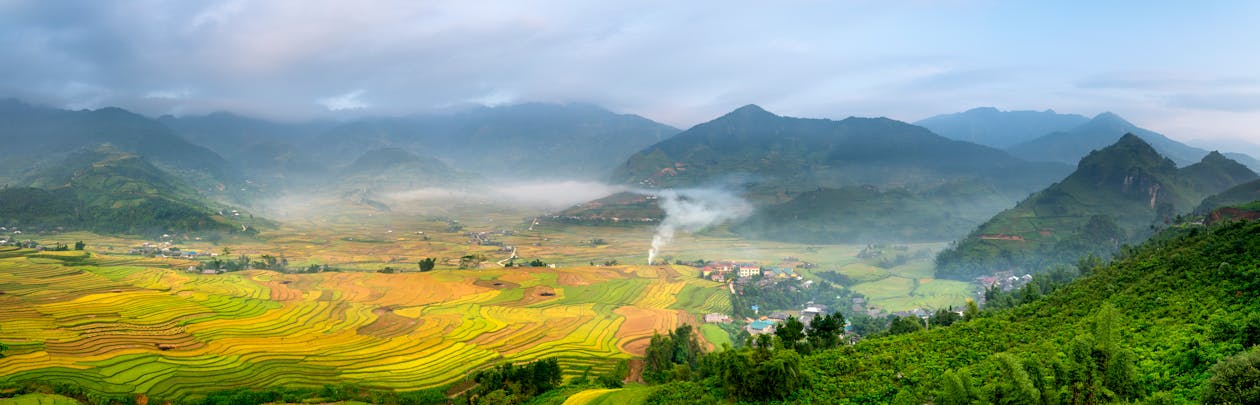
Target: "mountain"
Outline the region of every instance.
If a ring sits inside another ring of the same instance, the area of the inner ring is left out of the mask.
[[[56,165],[29,173],[19,186],[0,189],[0,223],[29,227],[85,229],[97,232],[147,235],[169,233],[238,231],[240,222],[230,220],[204,204],[197,191],[185,185],[184,181],[160,169],[138,155],[122,152],[107,146],[73,152]]]
[[[329,166],[309,154],[302,146],[312,141],[316,136],[332,127],[333,123],[320,121],[293,123],[282,123],[222,112],[198,116],[162,116],[157,120],[191,142],[207,147],[223,157],[233,166],[255,181],[283,185],[298,177],[327,178]]]
[[[371,189],[377,191],[398,191],[422,188],[454,185],[474,179],[475,177],[460,172],[432,157],[423,157],[399,148],[382,148],[366,152],[349,165],[340,171],[340,180],[343,185],[354,188]]]
[[[484,107],[453,114],[367,119],[344,123],[331,128],[304,146],[316,156],[333,162],[371,150],[392,147],[436,157],[451,166],[467,172],[508,179],[564,178],[569,179],[598,179],[635,151],[677,133],[677,129],[634,115],[616,114],[595,106],[580,104],[563,105],[533,103],[496,107]]]
[[[1242,183],[1255,179],[1258,174],[1246,166],[1227,157],[1216,151],[1212,151],[1199,162],[1183,168],[1181,174],[1193,185],[1197,187],[1199,191],[1207,195],[1217,194]]]
[[[924,127],[935,133],[951,139],[965,141],[998,148],[1006,148],[1051,133],[1068,130],[1090,121],[1086,117],[1075,114],[1059,114],[1052,110],[1040,111],[1003,111],[990,107],[980,107],[958,113],[938,115],[915,122],[914,124]]]
[[[1145,240],[1153,230],[1170,222],[1180,213],[1190,212],[1204,198],[1225,188],[1257,178],[1255,173],[1218,154],[1210,154],[1197,164],[1181,169],[1171,160],[1161,155],[1150,145],[1134,134],[1125,134],[1114,145],[1092,152],[1081,160],[1076,171],[1062,181],[1034,194],[1010,209],[997,214],[951,248],[940,253],[937,260],[937,277],[963,279],[1013,268],[1035,269],[1058,263],[1069,263],[1084,255],[1108,256],[1123,244]]]
[[[1087,122],[1068,130],[1055,132],[1011,146],[1006,150],[1015,156],[1031,161],[1074,163],[1091,151],[1107,146],[1124,134],[1134,134],[1171,159],[1179,166],[1189,165],[1202,159],[1209,151],[1182,144],[1156,132],[1141,128],[1110,112],[1098,114]],[[1255,170],[1260,170],[1260,162],[1250,156],[1239,153],[1226,153],[1227,156]]]
[[[203,147],[192,144],[161,123],[119,108],[72,111],[29,105],[13,99],[0,100],[0,138],[7,140],[0,144],[0,154],[7,157],[0,162],[0,177],[12,180],[23,177],[33,169],[56,164],[70,152],[83,148],[92,148],[101,144],[109,144],[121,151],[133,153],[174,174],[203,192],[214,194],[234,191],[240,188],[241,180],[238,173],[218,154]]]
[[[1195,210],[1195,214],[1205,215],[1219,208],[1239,206],[1260,201],[1260,180],[1255,180],[1240,184],[1225,191],[1207,198]]]
[[[748,105],[708,122],[696,126],[636,153],[615,170],[612,178],[614,182],[649,188],[700,186],[734,180],[761,187],[764,194],[803,192],[821,187],[830,188],[869,184],[886,185],[928,185],[959,178],[977,178],[986,180],[1001,188],[1034,190],[1071,170],[1061,165],[1033,165],[993,148],[943,138],[924,128],[885,118],[848,118],[840,121],[781,117],[754,105]]]

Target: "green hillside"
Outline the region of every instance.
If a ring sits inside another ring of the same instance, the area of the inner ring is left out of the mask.
[[[18,186],[0,189],[0,223],[30,227],[58,227],[90,230],[103,233],[152,234],[198,231],[237,231],[240,226],[215,213],[201,201],[196,191],[182,181],[154,166],[141,157],[105,146],[92,150],[83,150],[71,154],[59,164],[31,174]]]
[[[1260,257],[1251,253],[1260,250],[1260,222],[1235,222],[1206,231],[1198,229],[1178,230],[1126,252],[1108,266],[1085,269],[1085,276],[1056,291],[1039,291],[1021,298],[1030,303],[1011,309],[986,313],[978,319],[928,331],[866,341],[804,359],[802,372],[813,376],[810,387],[791,397],[796,402],[831,403],[962,403],[946,394],[947,375],[963,376],[972,383],[973,399],[988,403],[1025,383],[1031,385],[1039,403],[1108,403],[1131,399],[1161,399],[1155,403],[1206,402],[1203,389],[1213,365],[1260,342]]]
[[[1237,185],[1223,192],[1204,199],[1202,203],[1196,208],[1195,213],[1201,215],[1206,214],[1217,208],[1242,205],[1257,201],[1260,201],[1260,180],[1256,180]]]
[[[938,255],[938,277],[963,279],[1013,268],[1035,270],[1056,263],[1069,263],[1086,254],[1106,256],[1124,244],[1142,242],[1157,228],[1164,226],[1179,214],[1190,212],[1205,197],[1232,185],[1256,178],[1256,174],[1217,154],[1210,154],[1197,164],[1181,169],[1137,136],[1128,133],[1113,145],[1092,153],[1081,160],[1077,170],[1061,182],[1031,196],[1014,207],[995,216],[952,247]]]
[[[0,144],[0,153],[7,157],[0,162],[0,179],[16,180],[57,165],[74,151],[107,143],[121,151],[144,157],[147,161],[178,177],[190,187],[207,194],[242,199],[254,194],[245,184],[239,173],[219,155],[203,147],[192,144],[158,121],[118,108],[73,111],[29,105],[12,99],[0,100],[0,138],[7,140]]]

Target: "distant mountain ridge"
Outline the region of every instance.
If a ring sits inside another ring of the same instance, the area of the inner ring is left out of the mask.
[[[0,161],[0,178],[18,179],[34,168],[54,164],[72,151],[107,143],[124,152],[134,153],[174,173],[189,184],[206,193],[233,192],[243,183],[240,175],[219,155],[208,149],[189,142],[164,125],[154,120],[118,108],[72,111],[30,105],[13,99],[0,100],[0,138],[7,140],[0,143],[0,154],[7,157]]]
[[[1040,267],[1055,263],[1068,263],[1085,254],[1109,255],[1122,244],[1143,241],[1156,229],[1172,221],[1176,215],[1190,212],[1206,197],[1238,184],[1256,179],[1256,173],[1217,153],[1209,154],[1198,163],[1179,169],[1172,160],[1161,155],[1149,144],[1135,134],[1125,134],[1113,145],[1093,152],[1081,160],[1076,171],[1062,181],[1034,194],[1010,209],[999,213],[938,257],[937,275],[944,278],[964,278],[1019,267]]]
[[[636,153],[614,171],[613,182],[649,188],[699,186],[733,177],[742,177],[742,181],[779,189],[770,192],[794,193],[822,187],[831,188],[868,184],[895,185],[924,185],[964,177],[985,179],[1001,186],[1032,184],[1033,190],[1070,170],[1066,166],[1030,164],[994,148],[943,138],[921,127],[885,118],[848,118],[838,121],[777,116],[755,105],[747,105],[706,123],[699,124],[675,136]]]
[[[992,107],[978,107],[959,113],[936,115],[913,123],[922,126],[938,134],[952,139],[966,141],[998,148],[1005,148],[1028,141],[1049,133],[1067,130],[1088,122],[1089,118],[1076,114],[1059,114],[1052,110],[1038,111],[1002,111]]]
[[[455,114],[366,119],[342,124],[331,128],[309,144],[307,149],[319,156],[333,158],[332,154],[359,153],[386,147],[400,148],[436,157],[451,166],[467,172],[509,179],[594,179],[603,177],[618,163],[637,150],[677,133],[677,129],[635,115],[617,114],[592,105],[530,103],[508,106],[479,108]]]
[[[1180,167],[1197,162],[1207,155],[1208,151],[1175,141],[1162,134],[1139,127],[1113,113],[1105,112],[1072,129],[1052,133],[1009,147],[1007,150],[1014,155],[1032,161],[1047,161],[1069,163],[1075,162],[1093,150],[1100,149],[1114,142],[1124,134],[1134,134],[1148,143],[1163,155],[1169,157]],[[1226,153],[1227,156],[1255,170],[1260,169],[1260,162],[1248,155],[1237,153]]]

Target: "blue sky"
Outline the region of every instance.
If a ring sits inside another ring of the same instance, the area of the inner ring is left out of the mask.
[[[177,2],[0,0],[0,94],[56,106],[83,108],[117,105],[149,114],[196,114],[219,110],[282,119],[402,114],[448,109],[470,104],[498,104],[531,101],[592,103],[685,128],[751,102],[781,114],[810,117],[885,116],[909,121],[979,106],[1092,114],[1111,110],[1144,127],[1205,146],[1260,140],[1260,2],[888,1],[683,2],[673,1],[597,2],[570,1],[450,2],[289,0]]]

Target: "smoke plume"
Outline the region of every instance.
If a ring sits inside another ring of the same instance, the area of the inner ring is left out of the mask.
[[[665,216],[653,237],[647,263],[651,264],[664,247],[670,244],[678,231],[695,232],[729,221],[744,218],[752,212],[752,205],[734,193],[715,189],[680,189],[656,191],[659,206],[664,210]]]

